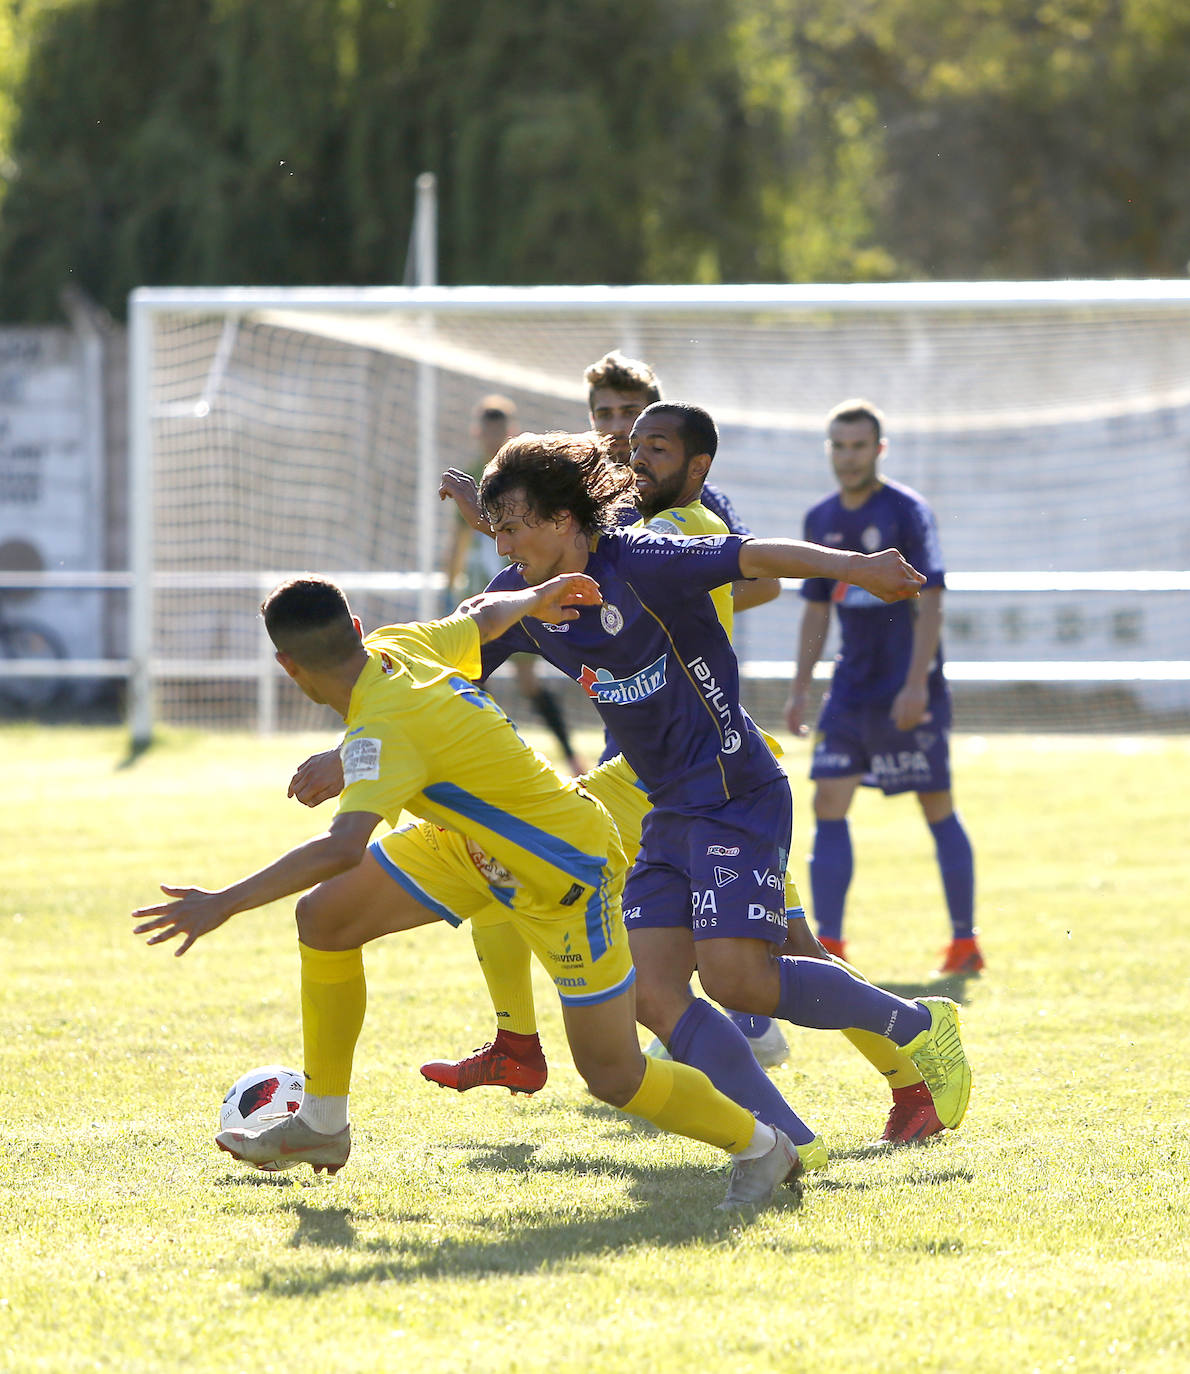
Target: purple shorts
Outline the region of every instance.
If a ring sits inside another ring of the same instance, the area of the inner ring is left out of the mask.
[[[949,761],[949,701],[929,702],[932,719],[908,731],[900,731],[891,722],[888,703],[876,703],[855,707],[833,706],[828,698],[820,717],[810,769],[811,780],[860,776],[865,786],[879,787],[886,796],[906,792],[929,792],[950,790],[951,780]]]
[[[623,891],[626,929],[659,928],[688,928],[696,940],[715,938],[752,938],[782,944],[786,935],[785,874],[792,823],[792,799],[788,781],[783,777],[742,796],[690,816],[656,806],[645,815],[640,852]]]

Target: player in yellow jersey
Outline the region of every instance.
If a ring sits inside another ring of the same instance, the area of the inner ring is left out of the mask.
[[[443,621],[391,627],[364,638],[340,588],[323,578],[305,577],[283,583],[261,607],[278,662],[309,698],[335,708],[347,725],[341,752],[344,786],[330,828],[251,875],[218,891],[162,885],[169,901],[135,911],[135,931],[154,945],[180,937],[179,956],[232,916],[297,892],[306,1090],[299,1112],[258,1131],[223,1131],[215,1141],[236,1158],[271,1171],[307,1162],[317,1171],[338,1172],[351,1152],[348,1100],[352,1061],[367,1002],[362,946],[375,938],[443,919],[456,923],[497,902],[555,980],[575,1065],[594,1096],[661,1127],[722,1148],[734,1156],[725,1207],[767,1202],[784,1181],[800,1187],[801,1160],[788,1137],[727,1098],[698,1069],[643,1058],[635,1030],[633,969],[620,906],[625,861],[607,810],[522,742],[505,715],[473,681],[480,675],[479,645],[504,633],[526,615],[559,625],[602,600],[593,580],[570,573],[522,591],[487,595]],[[394,826],[404,810],[424,818],[371,839],[382,821]]]

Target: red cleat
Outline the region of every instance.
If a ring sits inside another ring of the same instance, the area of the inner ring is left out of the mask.
[[[845,943],[842,939],[818,935],[818,942],[829,954],[839,959],[846,960]]]
[[[952,940],[939,967],[931,976],[937,979],[976,976],[985,968],[985,960],[974,936]]]
[[[489,1042],[458,1061],[432,1061],[422,1065],[420,1071],[426,1079],[443,1087],[462,1092],[481,1086],[503,1087],[514,1093],[532,1094],[541,1089],[547,1081],[548,1069],[545,1059],[540,1054],[530,1061],[515,1058]]]
[[[895,1094],[884,1132],[878,1140],[871,1142],[872,1147],[883,1148],[920,1143],[945,1129],[937,1114],[932,1100],[923,1083],[913,1088],[902,1090]]]

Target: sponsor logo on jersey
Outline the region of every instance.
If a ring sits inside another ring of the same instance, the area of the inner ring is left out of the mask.
[[[737,872],[726,867],[716,866],[714,870],[714,875],[716,886],[721,888],[736,880],[740,876]]]
[[[382,650],[379,655],[383,675],[393,675],[396,670],[396,666],[388,653]]]
[[[555,625],[547,622],[540,622],[544,630],[550,633],[557,634],[568,633],[570,626],[570,622],[567,622]]]
[[[624,627],[624,618],[619,608],[610,603],[603,603],[600,612],[601,626],[608,635],[617,635]]]
[[[727,847],[715,844],[707,847],[706,853],[708,856],[731,857],[739,856],[740,850],[739,846]]]
[[[578,682],[592,699],[601,704],[628,705],[646,699],[664,687],[666,683],[666,658],[664,654],[652,664],[629,677],[620,679],[613,678],[607,669],[596,669],[584,664]]]
[[[706,700],[719,719],[723,730],[723,742],[721,753],[734,753],[741,747],[742,735],[731,725],[732,715],[731,704],[706,661],[698,655],[686,665],[697,681]]]
[[[341,750],[341,757],[345,787],[360,781],[377,781],[380,777],[381,740],[374,738],[360,736],[346,741]]]
[[[870,525],[865,528],[860,536],[860,542],[864,550],[869,553],[874,552],[882,546],[882,535],[880,529],[874,525]]]

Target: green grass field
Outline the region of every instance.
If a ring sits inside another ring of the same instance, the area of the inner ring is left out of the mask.
[[[180,960],[131,936],[130,909],[154,900],[160,880],[219,886],[313,831],[319,819],[283,796],[291,767],[324,740],[175,734],[130,765],[116,730],[0,728],[6,798],[0,826],[0,1369],[162,1371],[691,1371],[1165,1371],[1190,1368],[1190,1069],[1190,924],[1186,919],[1190,738],[993,737],[956,740],[957,797],[976,846],[986,975],[966,988],[965,1034],[976,1079],[964,1127],[920,1148],[875,1158],[860,1148],[884,1123],[887,1089],[836,1033],[789,1030],[795,1058],[775,1079],[833,1148],[832,1168],[809,1183],[804,1201],[743,1221],[714,1211],[726,1182],[714,1151],[640,1127],[588,1098],[568,1060],[548,982],[537,980],[551,1082],[532,1099],[484,1089],[460,1097],[424,1083],[418,1063],[490,1039],[485,998],[467,932],[431,927],[369,951],[369,1013],[356,1058],[354,1155],[334,1181],[303,1171],[268,1178],[234,1163],[212,1146],[222,1092],[245,1069],[274,1059],[300,1066],[296,952],[290,903],[238,917]],[[858,866],[847,927],[851,957],[877,982],[917,991],[946,936],[931,843],[912,800],[862,795],[852,815]],[[795,855],[810,839],[805,745],[788,758],[799,805]]]

